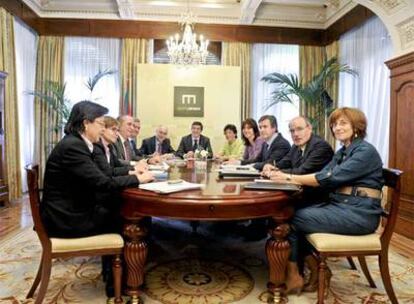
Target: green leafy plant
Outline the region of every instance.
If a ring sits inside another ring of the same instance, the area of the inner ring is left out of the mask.
[[[105,69],[104,71],[100,71],[92,77],[89,77],[89,78],[85,85],[91,92],[92,93],[96,85],[99,81],[101,79],[106,76],[115,74],[118,71],[110,69]]]
[[[278,103],[283,102],[294,103],[293,96],[297,96],[306,108],[311,108],[315,109],[313,117],[308,117],[315,129],[320,131],[323,130],[326,117],[331,113],[333,106],[333,102],[328,93],[327,94],[327,89],[334,78],[336,76],[340,73],[346,73],[357,77],[357,72],[349,67],[348,65],[338,63],[337,58],[333,57],[323,64],[319,73],[313,76],[309,82],[304,84],[300,81],[298,75],[294,74],[271,73],[263,77],[261,80],[265,82],[276,86],[275,90],[272,91],[270,101],[267,105],[267,109]]]
[[[48,80],[43,83],[43,89],[39,91],[31,91],[26,93],[37,97],[40,102],[46,105],[49,110],[55,118],[52,125],[49,126],[49,132],[53,132],[53,141],[45,145],[46,153],[47,156],[59,139],[64,127],[66,124],[70,114],[73,102],[66,97],[66,83],[62,84],[58,82]],[[106,76],[116,74],[116,70],[107,69],[103,71],[100,71],[96,74],[88,79],[85,85],[90,91],[91,95],[99,80]],[[90,98],[88,96],[84,99]]]

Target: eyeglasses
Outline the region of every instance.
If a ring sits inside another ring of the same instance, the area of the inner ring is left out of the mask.
[[[101,127],[105,127],[105,123],[104,122],[99,120],[95,120],[94,123],[95,123],[101,126]]]

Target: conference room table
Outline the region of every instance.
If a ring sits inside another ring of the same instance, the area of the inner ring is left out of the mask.
[[[124,258],[126,262],[126,292],[131,298],[131,304],[139,303],[140,288],[144,281],[144,270],[148,252],[148,246],[146,238],[151,217],[196,221],[217,221],[240,220],[259,218],[270,218],[269,235],[265,248],[269,266],[269,281],[267,287],[273,298],[272,303],[282,303],[286,268],[290,251],[290,246],[286,239],[288,231],[287,221],[293,214],[292,202],[294,199],[291,193],[280,191],[248,190],[243,188],[244,184],[252,181],[237,179],[218,179],[218,164],[209,160],[206,168],[200,170],[198,161],[188,161],[169,168],[168,179],[181,179],[189,182],[205,184],[202,189],[190,190],[168,194],[161,194],[136,188],[132,188],[122,191],[123,202],[121,213],[124,221],[123,234],[125,241]]]

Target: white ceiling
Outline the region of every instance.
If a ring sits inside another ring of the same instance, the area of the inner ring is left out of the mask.
[[[209,0],[187,1],[156,0],[152,1],[148,0],[22,0],[41,17],[58,18],[81,18],[161,21],[179,21],[182,13],[186,12],[188,7],[195,14],[197,23],[240,24],[325,29],[357,5],[351,0]]]

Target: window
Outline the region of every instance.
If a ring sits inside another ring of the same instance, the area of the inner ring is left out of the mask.
[[[103,105],[109,109],[109,115],[116,117],[119,112],[120,90],[120,58],[121,54],[120,49],[120,39],[102,38],[66,37],[65,42],[64,71],[64,80],[66,83],[66,96],[74,103],[87,99]],[[88,79],[100,72],[108,69],[117,70],[116,74],[105,76],[99,80],[92,94],[86,86]]]
[[[288,129],[288,122],[294,117],[299,115],[299,102],[296,97],[294,104],[284,103],[279,103],[269,108],[267,107],[271,99],[271,93],[275,88],[274,86],[261,81],[262,77],[270,73],[277,72],[286,74],[290,73],[299,75],[299,47],[295,45],[269,44],[254,44],[252,54],[252,72],[251,76],[252,98],[252,106],[253,118],[257,120],[263,115],[267,114],[276,115],[279,130],[287,140],[291,141]]]

